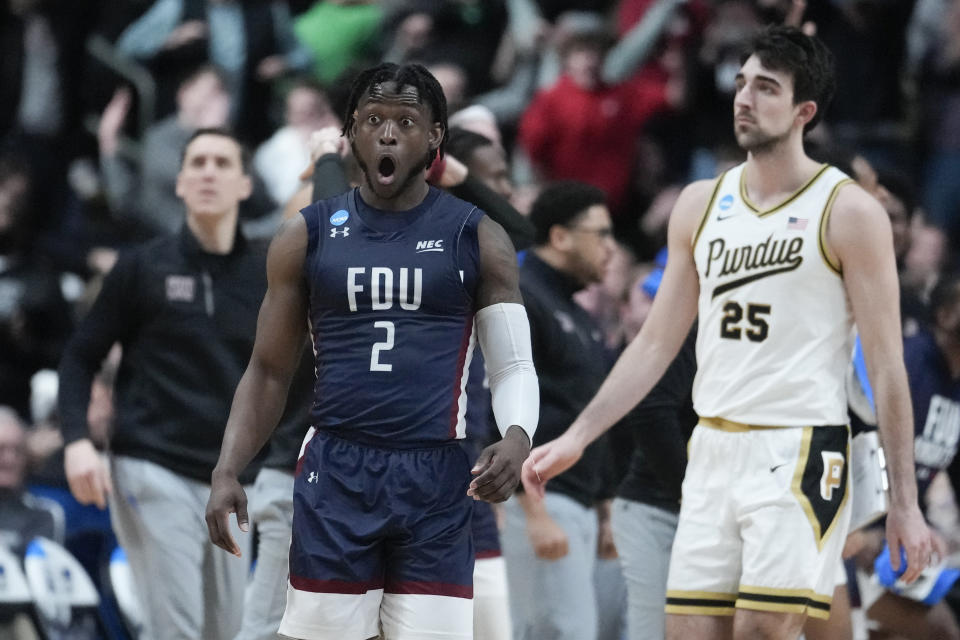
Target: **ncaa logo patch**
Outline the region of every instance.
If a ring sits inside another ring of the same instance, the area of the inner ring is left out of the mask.
[[[731,208],[734,202],[734,198],[732,194],[728,194],[723,196],[718,203],[718,207],[721,211],[725,211]]]
[[[339,226],[345,223],[349,216],[348,211],[341,209],[332,214],[329,219],[330,223],[334,226]]]

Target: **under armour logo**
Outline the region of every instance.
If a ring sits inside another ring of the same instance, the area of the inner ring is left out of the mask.
[[[318,476],[317,472],[310,472],[308,478],[308,483],[317,483],[318,481]]]
[[[341,237],[345,237],[349,236],[349,227],[343,227],[342,229],[332,228],[330,231],[330,237],[332,238]]]

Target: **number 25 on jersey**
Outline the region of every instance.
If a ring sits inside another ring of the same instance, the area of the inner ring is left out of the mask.
[[[724,313],[720,327],[720,336],[725,339],[740,340],[744,337],[753,342],[762,342],[768,337],[769,329],[767,318],[771,311],[771,305],[750,303],[746,304],[746,314],[743,306],[737,302],[731,301],[725,304],[723,308]],[[746,323],[742,322],[746,315]]]

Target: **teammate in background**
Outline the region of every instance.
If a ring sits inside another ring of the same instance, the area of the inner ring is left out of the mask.
[[[266,247],[246,241],[238,228],[239,203],[250,195],[252,186],[245,154],[234,136],[221,129],[199,129],[185,145],[176,190],[186,207],[188,217],[179,234],[156,239],[122,256],[106,278],[95,303],[66,348],[59,369],[59,406],[65,443],[65,469],[72,493],[79,502],[104,508],[109,498],[112,525],[127,555],[144,611],[144,637],[159,640],[194,638],[229,640],[238,629],[237,603],[242,601],[249,567],[213,550],[206,542],[203,516],[230,399],[253,349],[257,310],[266,289],[264,270]],[[123,354],[117,377],[115,429],[110,441],[111,458],[109,468],[92,444],[87,416],[92,380],[115,342],[122,344]],[[238,474],[245,484],[254,479],[256,464]],[[249,549],[249,536],[242,536],[237,548]]]
[[[960,276],[953,274],[942,278],[931,293],[930,300],[931,325],[929,330],[921,329],[904,341],[904,355],[914,413],[916,472],[919,495],[924,496],[935,476],[945,470],[954,476],[960,467],[956,454],[960,443]],[[954,640],[960,638],[960,627],[943,597],[950,584],[947,571],[947,575],[926,576],[926,585],[917,582],[922,602],[872,584],[861,589],[867,616],[883,631],[899,637]],[[883,535],[878,528],[862,532],[866,544],[857,557],[860,562],[871,567],[883,548]],[[932,591],[940,591],[935,596],[927,595]]]
[[[668,264],[649,317],[592,402],[562,437],[535,450],[523,469],[527,490],[542,495],[543,483],[574,463],[586,446],[645,396],[674,357],[699,310],[698,367],[692,396],[700,421],[692,436],[680,516],[668,577],[667,638],[797,638],[806,616],[827,617],[849,518],[847,501],[849,437],[843,379],[851,352],[853,319],[859,328],[877,400],[881,437],[887,453],[892,491],[886,533],[891,548],[906,550],[906,581],[913,581],[930,562],[933,540],[918,506],[913,463],[912,419],[900,338],[897,277],[889,219],[878,203],[837,169],[816,163],[804,154],[803,133],[816,125],[829,102],[834,84],[832,57],[820,41],[793,28],[773,26],[758,35],[741,61],[734,103],[734,133],[749,159],[715,180],[695,182],[682,192],[670,219]]]
[[[513,636],[506,564],[502,552],[500,533],[493,505],[483,502],[476,502],[471,523],[475,554],[474,583],[474,640],[509,640]],[[533,236],[533,226],[509,205],[512,188],[505,152],[498,144],[475,132],[451,127],[446,144],[447,157],[460,159],[468,175],[451,192],[468,201],[477,202],[474,197],[478,195],[490,202],[489,194],[464,192],[468,188],[483,185],[500,199],[499,206],[486,209],[506,230],[516,251],[528,246]],[[483,357],[477,353],[472,362],[466,391],[469,402],[466,418],[466,436],[463,443],[471,463],[475,462],[485,445],[492,438],[490,395]]]
[[[288,597],[280,632],[287,637],[337,640],[418,637],[471,638],[473,549],[469,525],[473,498],[501,502],[514,492],[538,417],[537,384],[530,356],[529,328],[519,293],[516,257],[506,233],[476,208],[426,184],[425,169],[443,149],[447,108],[438,82],[421,66],[383,64],[360,73],[352,88],[343,128],[366,179],[358,189],[311,205],[281,227],[268,254],[268,291],[262,306],[253,356],[235,395],[206,516],[212,542],[239,555],[228,525],[231,511],[246,528],[246,497],[236,475],[266,440],[277,422],[306,329],[310,328],[316,356],[317,379],[311,427],[303,446],[296,477]],[[466,381],[475,334],[480,339],[490,376],[494,413],[504,438],[484,450],[471,472],[456,440],[463,437]]]

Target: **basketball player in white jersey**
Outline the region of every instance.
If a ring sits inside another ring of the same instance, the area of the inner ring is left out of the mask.
[[[693,183],[683,191],[671,215],[668,238],[669,258],[661,286],[647,321],[586,409],[560,438],[535,449],[524,465],[524,486],[532,494],[543,494],[543,483],[574,464],[585,446],[632,408],[657,383],[699,312],[694,408],[701,419],[692,436],[680,515],[668,579],[667,637],[671,639],[796,639],[807,616],[828,618],[835,575],[849,520],[848,428],[843,376],[850,359],[854,319],[859,330],[876,393],[880,431],[887,455],[892,492],[886,532],[891,549],[904,549],[907,561],[905,579],[911,582],[930,561],[932,538],[918,507],[913,463],[912,416],[901,345],[897,278],[889,220],[881,205],[837,169],[814,162],[803,152],[803,134],[818,122],[833,92],[832,57],[821,42],[789,27],[774,26],[759,34],[742,58],[734,104],[734,133],[749,159],[714,180]]]

